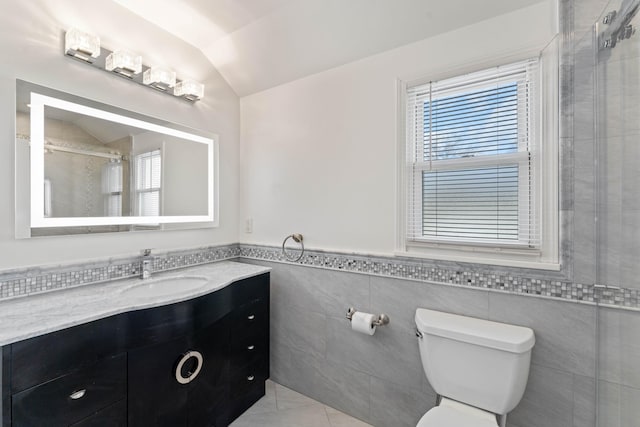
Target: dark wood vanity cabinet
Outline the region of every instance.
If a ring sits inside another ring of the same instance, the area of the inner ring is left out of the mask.
[[[265,381],[269,376],[269,273],[258,276],[241,280],[210,294],[183,302],[125,313],[16,343],[3,348],[3,405],[4,427],[43,426],[71,426],[78,427],[101,426],[164,426],[215,427],[226,426],[265,394]]]

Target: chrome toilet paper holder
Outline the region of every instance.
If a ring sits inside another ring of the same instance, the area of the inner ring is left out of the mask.
[[[389,324],[390,320],[389,316],[385,314],[379,314],[376,319],[372,322],[372,325],[377,326],[377,327]],[[357,310],[353,307],[349,307],[346,314],[346,318],[350,321],[352,320],[353,313],[354,314]]]

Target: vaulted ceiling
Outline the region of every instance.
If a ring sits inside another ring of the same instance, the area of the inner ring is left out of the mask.
[[[547,0],[220,0],[178,0],[159,2],[155,0],[112,0],[199,49],[217,69],[239,96],[244,96],[390,49],[462,27]]]

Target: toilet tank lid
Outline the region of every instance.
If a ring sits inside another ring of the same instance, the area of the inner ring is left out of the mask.
[[[429,334],[478,345],[515,353],[524,353],[530,350],[535,343],[534,331],[529,328],[458,315],[420,308],[416,310],[415,320],[418,330],[424,334]]]

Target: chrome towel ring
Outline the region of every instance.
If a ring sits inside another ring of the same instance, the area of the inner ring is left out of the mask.
[[[303,238],[302,234],[295,233],[290,235],[285,238],[282,244],[282,250],[284,258],[288,261],[293,262],[297,262],[303,257],[305,249],[304,246]],[[289,239],[293,239],[296,243],[300,243],[301,247],[301,251],[298,257],[289,257],[286,251],[285,244]]]

